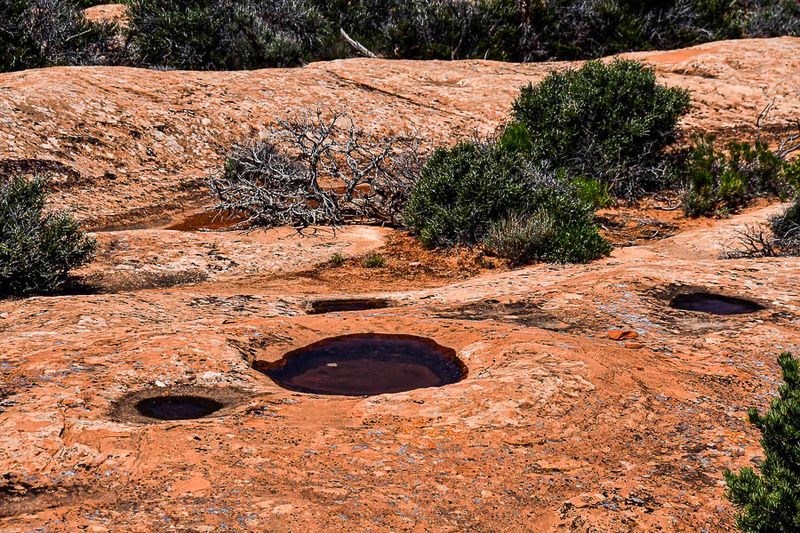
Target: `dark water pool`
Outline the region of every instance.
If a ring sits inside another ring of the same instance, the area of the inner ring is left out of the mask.
[[[162,420],[181,420],[202,418],[222,408],[222,404],[212,399],[198,396],[183,395],[175,396],[162,396],[143,399],[136,404],[137,411],[143,416]]]
[[[307,312],[310,314],[317,314],[337,312],[346,312],[386,308],[390,305],[390,301],[386,299],[374,298],[342,298],[338,299],[332,299],[316,300],[307,302]]]
[[[454,351],[426,338],[407,335],[377,334],[354,334],[327,339],[288,353],[279,361],[272,363],[255,361],[254,368],[268,376],[279,385],[293,391],[321,394],[359,396],[401,392],[424,387],[436,387],[458,382],[466,376],[467,370]]]
[[[670,304],[671,307],[682,310],[703,312],[720,315],[730,315],[752,313],[762,310],[764,307],[758,303],[745,299],[703,292],[697,292],[695,293],[682,294],[673,298]]]

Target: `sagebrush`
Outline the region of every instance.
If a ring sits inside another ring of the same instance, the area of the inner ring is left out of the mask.
[[[305,0],[281,0],[266,2],[251,0],[236,1],[224,0],[131,0],[128,4],[130,51],[130,60],[137,64],[186,69],[217,70],[235,70],[299,65],[302,60],[318,53],[326,32],[326,23],[318,9]]]
[[[82,17],[81,8],[99,3],[92,0],[0,0],[0,70],[14,70],[59,64],[121,64],[152,67],[213,70],[295,66],[307,61],[323,60],[367,53],[389,58],[438,59],[490,59],[521,62],[554,59],[590,59],[627,51],[677,48],[720,39],[800,35],[800,4],[795,0],[661,0],[655,3],[638,0],[345,0],[281,0],[265,2],[254,0],[127,0],[129,24],[124,30],[89,24]],[[348,33],[355,41],[342,39]]]
[[[0,72],[60,65],[83,65],[114,64],[123,60],[124,53],[115,39],[117,28],[112,24],[95,24],[86,20],[77,4],[69,0],[0,0]]]

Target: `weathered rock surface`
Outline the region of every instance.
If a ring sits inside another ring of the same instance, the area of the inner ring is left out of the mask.
[[[257,134],[280,116],[316,107],[350,110],[362,128],[377,133],[417,131],[429,144],[452,143],[477,131],[489,133],[505,120],[520,86],[542,79],[550,70],[571,66],[567,63],[512,64],[484,61],[397,61],[356,59],[311,64],[305,68],[231,72],[156,71],[130,68],[53,68],[0,75],[0,163],[8,165],[16,161],[46,168],[56,162],[65,176],[56,203],[70,206],[92,226],[117,225],[148,218],[158,220],[164,211],[177,211],[203,189],[204,177],[219,167],[223,153],[234,142]],[[691,89],[697,105],[685,122],[687,126],[716,132],[753,127],[758,113],[770,102],[776,102],[767,126],[777,127],[800,114],[797,75],[800,70],[800,37],[713,43],[679,51],[628,54],[653,64],[663,82]]]
[[[360,226],[301,238],[286,230],[242,232],[185,232],[154,228],[100,232],[101,254],[82,274],[101,281],[99,293],[0,301],[0,530],[242,531],[730,531],[732,510],[723,497],[722,468],[744,466],[760,453],[756,434],[744,420],[747,406],[765,407],[780,382],[775,357],[780,350],[800,351],[800,265],[796,259],[722,260],[718,256],[744,224],[764,219],[780,207],[767,205],[723,221],[690,222],[674,237],[616,250],[610,258],[587,265],[539,265],[512,271],[486,271],[469,278],[431,267],[431,257],[393,256],[387,269],[321,266],[335,251],[353,258],[403,238],[392,230]],[[312,65],[303,69],[229,73],[154,72],[130,69],[51,69],[0,75],[0,158],[53,160],[75,171],[61,186],[57,203],[73,207],[90,224],[125,223],[183,208],[197,180],[219,163],[219,150],[285,111],[321,101],[349,107],[370,128],[386,130],[416,126],[430,142],[447,142],[473,128],[489,131],[503,120],[517,87],[559,65],[510,65],[482,62],[399,62],[356,60]],[[470,371],[467,379],[449,386],[367,398],[328,397],[287,392],[250,367],[250,360],[277,360],[286,352],[329,336],[361,332],[405,333],[426,336],[455,349]],[[726,131],[749,126],[763,105],[775,98],[774,124],[800,110],[796,73],[800,71],[800,38],[713,44],[681,51],[637,55],[653,62],[666,82],[691,87],[698,102],[687,126]],[[117,401],[135,391],[179,386],[231,388],[244,395],[222,412],[205,419],[147,424],[114,416]],[[671,309],[667,303],[676,293],[697,288],[755,299],[767,308],[754,314],[720,317]],[[308,298],[366,294],[391,301],[389,307],[351,312],[306,314]],[[609,339],[609,330],[633,331],[619,340]]]

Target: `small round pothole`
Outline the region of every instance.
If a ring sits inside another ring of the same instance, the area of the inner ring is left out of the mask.
[[[176,396],[163,396],[146,398],[138,402],[135,407],[142,416],[160,420],[182,420],[203,418],[221,409],[224,405],[210,398],[190,395],[178,395]]]
[[[340,312],[350,312],[377,309],[382,309],[390,306],[391,300],[384,298],[373,298],[363,297],[361,298],[327,298],[311,300],[307,301],[305,306],[307,314],[318,314]]]
[[[329,395],[362,396],[402,392],[419,388],[438,387],[458,382],[466,377],[467,369],[454,350],[440,345],[431,339],[416,336],[392,334],[354,334],[329,338],[288,353],[281,359],[275,362],[254,361],[253,368],[268,376],[278,385],[291,391]]]
[[[736,297],[728,296],[706,292],[693,292],[675,295],[670,302],[670,307],[681,310],[708,313],[718,315],[732,315],[754,313],[763,310],[764,306],[754,301]]]
[[[195,386],[185,385],[165,388],[150,388],[125,395],[114,403],[111,414],[115,420],[145,423],[201,419],[221,415],[240,403],[248,394],[242,389]]]

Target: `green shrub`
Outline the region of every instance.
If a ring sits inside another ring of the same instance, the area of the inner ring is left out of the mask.
[[[217,0],[130,0],[128,8],[132,60],[140,64],[189,69],[214,70],[229,70],[298,65],[305,58],[317,52],[327,25],[319,11],[304,0],[281,0],[273,2]]]
[[[498,255],[518,263],[536,260],[559,262],[584,262],[606,255],[611,247],[598,233],[591,206],[578,198],[575,189],[564,176],[544,171],[497,145],[488,144],[462,144],[453,148],[437,150],[422,170],[405,210],[405,222],[410,229],[426,246],[444,246],[481,243]]]
[[[530,5],[531,14],[528,33],[535,36],[526,43],[532,57],[574,59],[595,58],[626,51],[683,47],[713,40],[736,38],[743,34],[743,6],[733,0],[690,0],[668,1],[616,0],[554,0],[546,2],[523,2]]]
[[[779,238],[784,237],[798,231],[800,228],[800,199],[798,199],[782,214],[772,219],[771,223],[771,227],[775,235]]]
[[[342,266],[346,262],[346,258],[341,253],[335,252],[337,253],[332,254],[328,262],[329,266],[338,267]]]
[[[518,60],[522,30],[520,14],[515,0],[338,0],[330,1],[317,0],[317,4],[334,26],[345,30],[354,38],[373,52],[386,57],[416,59],[449,59],[482,58],[500,60]],[[340,47],[338,55],[345,54],[349,51]]]
[[[515,155],[490,145],[466,143],[450,148],[441,148],[435,151],[422,170],[420,177],[414,186],[404,213],[404,221],[426,246],[435,247],[466,243],[473,244],[480,241],[491,223],[514,211],[523,211],[528,207],[530,194],[529,185],[519,160]]]
[[[27,15],[29,2],[25,0],[0,0],[0,13],[4,13],[0,20],[0,71],[10,71],[45,66],[48,62],[41,48],[23,23]]]
[[[82,232],[73,217],[65,212],[45,212],[44,207],[47,190],[47,180],[39,178],[28,180],[21,177],[0,179],[0,296],[55,292],[63,288],[69,271],[86,263],[96,248],[95,241]]]
[[[537,261],[565,263],[585,263],[606,255],[610,252],[611,246],[597,231],[592,212],[584,205],[569,213],[570,209],[565,206],[555,206],[539,207],[529,214],[513,213],[491,224],[482,243],[488,251],[495,255],[509,260],[514,267]]]
[[[685,157],[681,172],[688,191],[684,203],[684,209],[688,216],[715,215],[726,215],[747,205],[752,199],[763,196],[784,198],[796,188],[795,165],[790,164],[770,149],[766,143],[759,141],[753,143],[734,141],[727,143],[724,150],[718,149],[714,135],[696,135]]]
[[[120,61],[121,52],[113,42],[115,30],[113,26],[94,24],[86,21],[77,4],[69,0],[0,0],[0,67],[0,72],[60,65],[112,64]]]
[[[682,47],[717,39],[737,38],[743,34],[745,10],[734,0],[690,0],[649,2],[638,0],[554,0],[547,1],[515,0],[340,0],[329,1],[315,0],[329,19],[374,52],[389,57],[424,59],[482,58],[518,61],[527,61],[558,58],[567,59],[593,58],[625,51]]]
[[[530,85],[523,88],[513,107],[514,123],[506,130],[500,141],[501,146],[520,149],[528,158],[545,163],[553,169],[562,169],[570,175],[598,181],[616,196],[630,198],[661,185],[672,174],[665,148],[676,139],[678,119],[689,109],[690,101],[687,91],[658,84],[653,70],[636,61],[618,59],[607,65],[598,61],[589,62],[579,69],[552,73],[536,86]],[[525,139],[525,131],[531,139]]]
[[[486,236],[483,241],[484,246],[495,255],[508,259],[512,265],[520,265],[544,258],[546,248],[556,239],[558,232],[555,220],[546,210],[540,209],[530,214],[522,214],[514,212],[490,225]]]
[[[571,181],[576,189],[578,197],[583,201],[597,209],[609,206],[613,202],[609,191],[609,187],[598,180],[579,176]]]
[[[770,226],[775,244],[782,254],[796,256],[800,255],[800,199],[796,199],[794,203],[781,214],[770,219]]]
[[[792,36],[800,36],[800,3],[795,0],[752,0],[748,2],[748,9],[746,15],[746,32],[749,37],[774,37],[787,35]]]
[[[385,257],[381,254],[377,252],[371,252],[364,257],[362,261],[362,265],[366,268],[382,268],[386,265],[386,261]]]
[[[748,415],[750,422],[761,432],[761,444],[765,457],[759,466],[760,475],[748,466],[735,473],[727,469],[724,473],[727,484],[726,495],[737,509],[736,524],[741,531],[758,533],[789,532],[800,530],[800,366],[797,359],[789,353],[783,353],[778,358],[784,381],[779,390],[779,396],[772,401],[769,410],[761,416],[756,409],[750,409]]]

